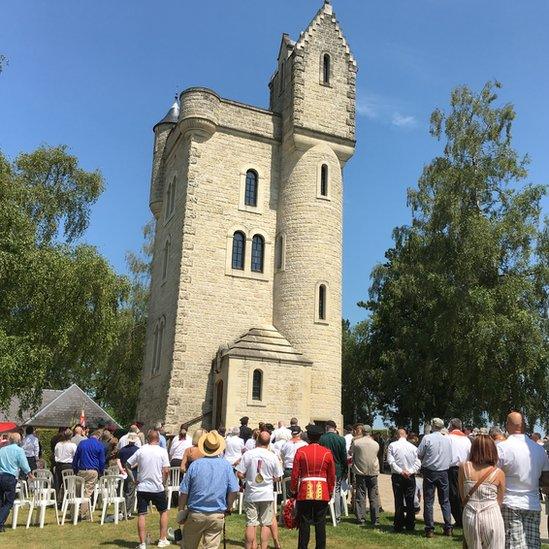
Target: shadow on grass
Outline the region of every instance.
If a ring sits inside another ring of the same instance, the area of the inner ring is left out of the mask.
[[[134,548],[135,548],[138,542],[134,541],[130,542],[130,541],[120,539],[105,541],[99,544],[99,545],[103,546],[106,545],[110,546],[114,545],[119,547]]]

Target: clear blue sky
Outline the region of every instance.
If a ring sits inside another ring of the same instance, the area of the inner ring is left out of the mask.
[[[95,207],[85,240],[97,246],[119,272],[125,270],[124,252],[141,246],[141,227],[149,219],[148,200],[153,124],[165,114],[177,90],[196,85],[209,86],[223,96],[267,107],[269,78],[274,69],[282,31],[296,38],[320,6],[322,0],[210,0],[194,1],[96,0],[92,1],[12,1],[3,3],[0,51],[9,57],[9,65],[0,77],[0,148],[10,156],[43,144],[68,144],[86,169],[100,168],[108,188]],[[428,134],[428,119],[433,108],[446,106],[451,88],[464,82],[477,89],[488,79],[497,78],[504,84],[501,99],[514,103],[518,114],[514,135],[516,148],[531,155],[530,181],[547,184],[549,177],[549,31],[549,1],[518,2],[514,0],[414,0],[333,0],[335,11],[359,65],[357,152],[346,168],[345,208],[344,315],[356,322],[366,315],[355,303],[367,296],[370,271],[391,244],[392,228],[411,219],[406,206],[406,188],[415,184],[423,165],[441,148]]]

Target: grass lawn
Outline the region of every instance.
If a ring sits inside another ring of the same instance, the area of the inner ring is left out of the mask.
[[[98,522],[90,523],[80,523],[75,526],[67,523],[62,527],[56,525],[53,511],[48,511],[46,524],[43,530],[33,526],[27,530],[21,525],[15,530],[7,529],[5,533],[0,533],[0,548],[5,549],[17,549],[38,548],[51,549],[121,547],[137,547],[136,519],[120,522],[117,526],[110,522],[101,527]],[[443,537],[439,525],[435,538],[428,540],[423,537],[423,524],[418,521],[415,534],[395,534],[391,532],[392,516],[386,512],[381,519],[381,528],[377,530],[356,525],[351,518],[343,520],[342,524],[336,528],[327,525],[328,549],[385,548],[404,548],[429,547],[433,549],[444,548],[461,548],[462,544],[461,530],[452,538]],[[227,521],[227,548],[243,548],[244,516],[232,515]],[[297,532],[281,529],[281,541],[284,549],[295,549],[297,542]],[[152,514],[147,517],[153,543],[158,540],[158,514]],[[174,526],[176,513],[173,509],[170,513],[170,525]],[[27,517],[26,510],[21,510],[19,518],[21,524]],[[314,548],[314,534],[309,547]],[[97,512],[94,518],[98,519]]]
[[[90,523],[80,523],[75,526],[68,522],[62,527],[56,525],[53,511],[48,511],[45,529],[32,526],[27,531],[24,526],[20,526],[15,530],[7,529],[5,533],[0,533],[0,549],[72,549],[114,547],[132,548],[137,546],[136,518],[120,522],[117,526],[110,522],[101,527],[98,522]],[[435,538],[427,540],[423,535],[423,523],[419,520],[416,525],[416,532],[412,534],[395,534],[391,532],[392,524],[392,514],[383,513],[381,519],[381,527],[377,530],[356,525],[351,517],[344,519],[341,525],[336,528],[327,525],[327,549],[388,548],[410,548],[427,547],[432,549],[447,548],[462,549],[462,536],[460,530],[456,531],[453,538],[442,537],[441,526],[437,525]],[[244,516],[233,515],[227,521],[227,548],[243,548]],[[297,542],[297,532],[281,529],[281,541],[284,549],[295,549]],[[148,525],[155,546],[158,539],[158,515],[154,513],[148,516]],[[21,510],[19,517],[20,524],[27,519],[26,510]],[[174,527],[176,511],[170,510],[170,525]],[[313,533],[309,548],[314,549],[314,535]],[[94,517],[97,521],[99,516],[96,512]],[[11,515],[6,526],[10,524]],[[545,543],[543,548],[549,548]]]

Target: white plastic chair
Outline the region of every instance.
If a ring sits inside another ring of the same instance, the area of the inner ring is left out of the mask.
[[[54,481],[53,473],[48,469],[37,469],[32,472],[35,478],[38,479],[44,479],[49,481],[52,486]]]
[[[39,520],[40,528],[43,528],[44,524],[46,507],[54,506],[57,524],[59,525],[59,517],[57,507],[57,501],[55,489],[51,487],[51,481],[44,478],[29,479],[29,486],[30,498],[29,511],[26,528],[29,528],[33,513],[35,510],[40,513]]]
[[[348,507],[348,503],[349,487],[348,483],[344,480],[341,485],[341,490],[342,506],[345,517],[349,517]]]
[[[119,519],[120,504],[122,506],[125,519],[127,520],[127,511],[125,499],[123,493],[123,478],[119,475],[105,475],[99,479],[99,487],[98,489],[101,496],[102,506],[101,525],[104,524],[106,512],[110,505],[114,505],[114,523],[118,525]]]
[[[12,511],[12,529],[16,529],[17,525],[18,517],[19,513],[19,509],[25,506],[30,506],[30,501],[28,493],[28,489],[26,481],[21,480],[17,482],[16,489],[16,498],[14,501]]]
[[[75,475],[66,475],[63,480],[64,484],[64,495],[62,505],[62,514],[61,525],[64,525],[65,520],[68,508],[72,505],[73,507],[72,516],[74,525],[76,525],[78,520],[79,511],[82,504],[87,502],[90,508],[89,519],[91,522],[93,519],[93,512],[91,509],[91,497],[84,497],[84,490],[85,482],[83,478]]]
[[[328,503],[333,526],[335,527],[337,526],[337,522],[335,514],[335,502],[333,496]]]
[[[172,495],[174,493],[178,493],[180,485],[180,476],[181,472],[180,467],[170,467],[170,470],[168,480],[166,487],[166,493],[168,500],[168,510],[171,509]]]

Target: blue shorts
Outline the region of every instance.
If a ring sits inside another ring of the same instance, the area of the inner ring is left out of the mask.
[[[137,491],[137,510],[139,515],[148,513],[148,507],[150,503],[154,504],[154,505],[159,513],[162,513],[167,510],[168,506],[168,502],[164,491],[155,493],[151,492],[147,492]]]

